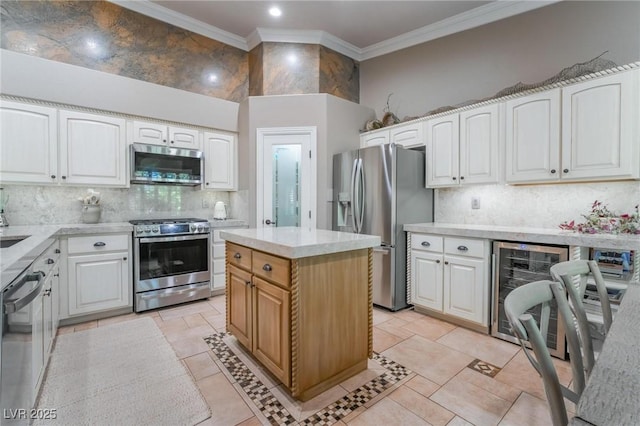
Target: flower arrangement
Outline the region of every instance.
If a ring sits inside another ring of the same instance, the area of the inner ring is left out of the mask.
[[[596,199],[591,207],[591,211],[585,215],[581,215],[587,220],[582,223],[575,223],[575,221],[565,222],[559,225],[561,229],[593,234],[596,233],[617,233],[640,234],[640,214],[639,205],[636,205],[632,213],[617,214],[609,210],[607,206]]]

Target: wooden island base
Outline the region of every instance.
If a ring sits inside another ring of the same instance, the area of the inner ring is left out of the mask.
[[[294,398],[306,401],[367,368],[368,359],[372,354],[372,248],[367,248],[291,259],[277,256],[242,245],[226,242],[227,277],[226,282],[227,310],[227,330],[267,369],[284,384]]]

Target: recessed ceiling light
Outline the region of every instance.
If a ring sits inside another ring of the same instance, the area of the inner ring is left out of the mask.
[[[269,9],[269,13],[271,16],[278,17],[282,15],[282,10],[275,6]]]

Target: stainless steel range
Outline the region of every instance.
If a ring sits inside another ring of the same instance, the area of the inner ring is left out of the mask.
[[[134,226],[134,290],[135,296],[134,311],[138,312],[210,297],[210,255],[210,229],[208,221],[204,219],[186,218],[180,219],[135,220],[130,221]]]

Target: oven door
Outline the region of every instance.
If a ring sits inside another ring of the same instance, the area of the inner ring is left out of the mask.
[[[193,235],[162,237],[138,238],[134,248],[135,263],[134,270],[134,288],[136,293],[173,287],[201,282],[210,281],[209,256],[209,249],[210,245],[209,234],[197,234]]]

